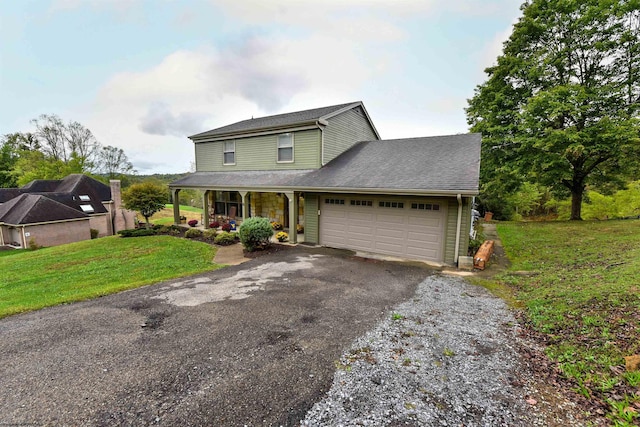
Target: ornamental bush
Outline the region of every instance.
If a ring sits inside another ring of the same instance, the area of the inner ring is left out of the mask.
[[[288,233],[284,232],[285,231],[281,231],[277,233],[275,237],[280,242],[284,242],[288,240]]]
[[[188,225],[191,227],[195,227],[197,225],[198,221],[194,219],[188,221]]]
[[[220,227],[220,223],[218,221],[214,221],[209,224],[209,228],[216,229],[219,227]]]
[[[255,250],[258,248],[263,248],[269,245],[270,239],[273,234],[273,229],[271,224],[267,218],[257,217],[253,217],[244,220],[238,232],[240,240],[244,247],[250,252]]]
[[[217,230],[215,229],[207,229],[203,231],[203,238],[208,241],[214,241],[215,238],[217,234]]]
[[[221,226],[221,230],[226,232],[230,232],[232,228],[232,225],[228,223],[226,223]]]
[[[198,238],[202,237],[203,233],[202,230],[195,228],[191,228],[185,232],[185,237],[188,238],[192,239],[193,238]]]
[[[234,233],[227,232],[223,231],[216,235],[215,240],[214,238],[214,243],[220,245],[230,245],[236,242],[236,237]]]

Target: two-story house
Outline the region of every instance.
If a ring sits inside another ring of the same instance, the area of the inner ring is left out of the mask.
[[[333,106],[246,120],[191,136],[195,146],[196,172],[169,185],[173,192],[175,222],[179,222],[179,189],[200,189],[205,191],[204,206],[209,216],[234,214],[240,220],[252,216],[260,216],[284,223],[290,230],[290,241],[296,242],[296,224],[303,225],[305,243],[370,252],[443,264],[455,264],[466,252],[472,198],[478,193],[480,154],[480,134],[473,134],[388,140],[382,140],[361,101]]]

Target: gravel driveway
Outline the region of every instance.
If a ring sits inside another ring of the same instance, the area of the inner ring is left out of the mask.
[[[76,304],[51,308],[0,320],[0,425],[288,425],[351,425],[428,426],[449,425],[482,426],[547,424],[525,401],[528,391],[518,374],[519,362],[514,346],[515,322],[500,300],[458,278],[442,275],[422,266],[361,259],[345,251],[299,247],[258,258],[241,265]]]

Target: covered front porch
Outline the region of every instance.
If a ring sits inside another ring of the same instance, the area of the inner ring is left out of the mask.
[[[207,229],[212,222],[236,221],[237,226],[241,224],[243,219],[257,216],[267,218],[272,222],[276,222],[282,225],[284,229],[288,231],[290,243],[297,243],[299,226],[304,229],[304,194],[300,192],[274,189],[270,191],[255,188],[237,190],[212,186],[206,189],[198,188],[204,191],[203,198],[203,217],[202,226]],[[174,223],[180,224],[180,188],[172,188]]]

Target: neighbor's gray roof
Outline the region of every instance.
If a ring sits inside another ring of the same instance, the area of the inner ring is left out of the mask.
[[[189,187],[204,188],[208,187],[233,189],[240,188],[272,188],[277,187],[298,191],[346,191],[401,191],[453,194],[458,193],[477,194],[479,184],[480,148],[481,138],[480,134],[464,134],[460,135],[372,141],[359,143],[318,170],[211,172],[198,172],[187,176],[170,184],[173,188]]]
[[[437,192],[477,192],[479,183],[480,152],[481,134],[462,134],[456,135],[373,141],[359,143],[323,167],[308,174],[297,181],[298,186],[314,188],[342,188],[408,190],[422,189]]]
[[[85,214],[42,195],[27,194],[23,194],[0,206],[0,222],[12,225],[23,225],[36,223],[76,219],[90,218]]]
[[[245,120],[232,124],[201,133],[190,136],[191,139],[196,138],[219,136],[276,128],[289,127],[313,123],[342,109],[350,106],[363,105],[358,101],[343,104],[301,111]]]
[[[94,192],[88,191],[82,191],[77,193],[58,192],[36,193],[28,193],[31,194],[42,195],[76,210],[84,213],[84,212],[80,205],[90,205],[93,210],[92,214],[96,214],[107,213],[108,211],[103,204],[97,197]],[[90,200],[84,201],[80,199],[79,195],[88,195]]]

